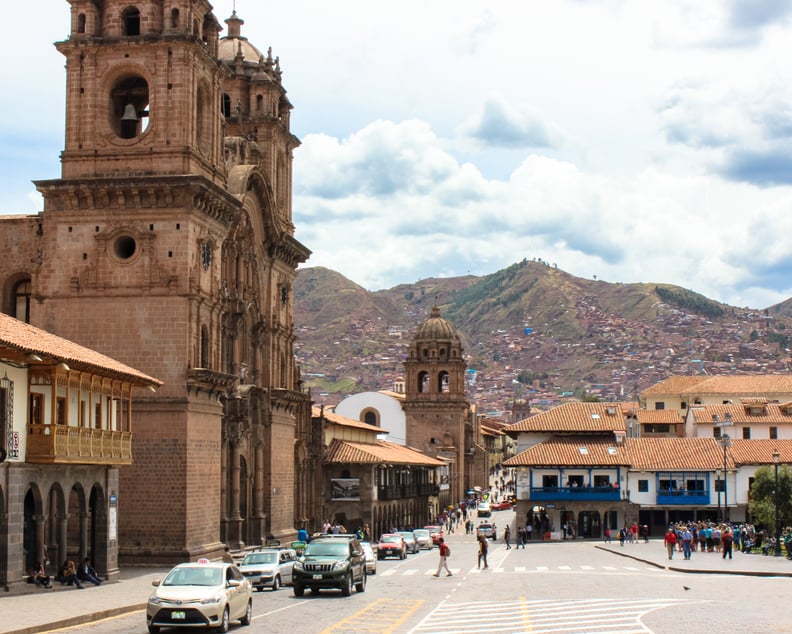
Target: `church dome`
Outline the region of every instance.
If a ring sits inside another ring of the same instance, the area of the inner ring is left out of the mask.
[[[240,52],[244,62],[258,63],[264,57],[260,51],[244,37],[241,34],[241,27],[244,22],[234,11],[231,17],[224,21],[228,26],[228,35],[220,38],[218,52],[219,59],[226,62],[233,62]]]
[[[439,340],[453,340],[458,342],[459,338],[453,326],[446,320],[440,316],[440,310],[436,305],[432,309],[430,317],[421,325],[416,334],[414,340],[416,341]]]

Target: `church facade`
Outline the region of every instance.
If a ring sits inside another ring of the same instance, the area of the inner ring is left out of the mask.
[[[310,397],[302,388],[295,362],[292,288],[298,265],[307,260],[311,252],[294,238],[291,202],[292,158],[299,141],[290,131],[291,105],[283,85],[279,59],[263,54],[241,35],[242,20],[232,14],[226,37],[206,0],[72,0],[69,38],[55,44],[66,60],[66,122],[61,178],[35,182],[45,202],[41,214],[0,218],[0,246],[7,255],[0,264],[1,311],[128,364],[164,382],[155,394],[134,397],[135,429],[132,438],[132,464],[120,470],[118,492],[118,561],[178,561],[219,555],[225,542],[235,549],[272,538],[289,539],[296,533],[295,518],[311,522],[310,500],[298,494],[297,464],[310,469]]]

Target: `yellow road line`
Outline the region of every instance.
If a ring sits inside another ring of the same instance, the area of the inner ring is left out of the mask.
[[[379,599],[371,604],[352,615],[323,630],[321,634],[330,634],[334,632],[368,632],[380,634],[391,634],[412,614],[423,604],[423,600],[409,601],[405,600]]]
[[[528,607],[527,601],[525,597],[521,595],[520,600],[521,609],[523,620],[523,632],[532,632],[532,627]]]

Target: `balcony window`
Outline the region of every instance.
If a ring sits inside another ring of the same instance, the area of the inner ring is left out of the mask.
[[[558,475],[542,475],[542,484],[543,488],[554,487],[558,487]]]
[[[647,493],[649,490],[649,481],[646,479],[639,479],[638,482],[638,491],[642,493]]]
[[[30,393],[30,405],[29,416],[30,424],[35,425],[39,425],[43,424],[43,400],[44,398],[42,394],[34,393]]]

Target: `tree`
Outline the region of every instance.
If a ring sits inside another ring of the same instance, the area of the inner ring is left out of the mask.
[[[775,487],[775,466],[763,466],[756,471],[754,481],[751,487],[751,499],[749,503],[749,511],[756,523],[762,525],[773,533],[776,525],[775,516]],[[786,464],[778,467],[778,506],[781,528],[792,525],[792,472]]]

